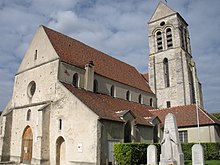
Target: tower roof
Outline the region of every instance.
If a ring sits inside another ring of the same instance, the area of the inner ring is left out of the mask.
[[[165,17],[169,16],[173,14],[174,14],[178,13],[176,11],[172,9],[164,3],[165,2],[160,1],[150,20],[149,22],[152,22]]]

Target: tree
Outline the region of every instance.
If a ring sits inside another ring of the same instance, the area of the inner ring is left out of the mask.
[[[220,120],[220,113],[212,113],[213,116]]]

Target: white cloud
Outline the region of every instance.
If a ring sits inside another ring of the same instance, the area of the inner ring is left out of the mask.
[[[100,30],[101,29],[95,22],[84,18],[80,18],[72,11],[58,11],[60,12],[53,13],[51,16],[52,20],[48,23],[49,26],[59,30],[59,31],[63,31],[67,33],[67,34],[74,33],[76,34],[84,31],[88,31],[95,32]]]

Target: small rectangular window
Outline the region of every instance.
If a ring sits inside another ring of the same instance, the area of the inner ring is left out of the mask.
[[[171,102],[169,101],[165,102],[167,103],[167,108],[171,107]]]
[[[59,130],[62,130],[62,119],[59,119]]]
[[[185,131],[181,131],[177,132],[179,133],[179,138],[181,143],[187,143],[188,141],[188,132],[186,129]]]
[[[35,60],[37,60],[37,50],[35,50],[34,59]]]

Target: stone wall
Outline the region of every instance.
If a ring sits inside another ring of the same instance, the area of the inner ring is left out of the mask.
[[[49,137],[50,145],[50,164],[55,164],[56,156],[56,144],[59,137],[63,138],[65,142],[66,151],[65,158],[65,164],[79,164],[80,162],[84,162],[84,164],[97,164],[97,143],[98,116],[95,114],[85,105],[77,98],[64,87],[61,83],[57,83],[56,88],[56,94],[57,100],[51,104],[50,119],[50,139]],[[62,124],[60,128],[60,121],[62,121]]]
[[[3,137],[0,138],[3,138],[2,150],[1,161],[9,161],[10,159],[11,142],[11,132],[13,117],[12,119],[13,113],[13,111],[9,112],[11,113],[6,114],[6,116],[3,116],[5,124],[4,122],[4,127],[3,131],[4,129]]]
[[[112,148],[111,143],[112,145],[115,143],[120,143],[124,141],[124,123],[122,122],[116,122],[105,120],[101,120],[100,123],[101,136],[100,139],[101,146],[99,147],[101,148],[100,152],[101,156],[100,157],[100,165],[108,165],[111,160],[111,154]]]
[[[149,48],[150,52],[149,57],[149,69],[150,85],[152,89],[155,93],[157,98],[157,108],[166,108],[168,100],[172,106],[188,105],[193,103],[192,88],[192,80],[190,80],[189,71],[190,67],[189,67],[192,57],[190,53],[190,44],[187,38],[188,52],[182,48],[180,30],[183,27],[188,32],[186,22],[177,14],[173,14],[166,17],[161,16],[161,18],[159,18],[153,22],[150,22],[148,27],[149,35]],[[165,82],[164,69],[164,65],[163,61],[167,57],[168,61],[169,72],[168,70],[170,86],[166,87]],[[166,29],[171,27],[172,31],[172,40],[173,46],[170,48],[167,47],[166,34]],[[162,31],[162,42],[163,50],[159,51],[157,49],[157,42],[156,35],[157,31]],[[160,25],[162,21],[165,25]],[[188,39],[188,33],[186,35]]]
[[[213,125],[209,125],[205,126],[200,126],[200,142],[218,142],[220,138],[218,137],[216,137],[216,133],[215,126]],[[188,127],[190,128],[179,128],[178,131],[182,131],[187,130],[188,134],[188,143],[194,143],[198,142],[198,127],[190,127],[192,128]]]
[[[136,142],[141,142],[152,143],[153,141],[154,136],[153,133],[153,127],[144,126],[140,125],[138,125],[136,129]]]
[[[115,90],[115,97],[123,99],[126,99],[126,93],[129,89],[131,97],[131,101],[138,102],[139,102],[139,96],[141,93],[142,97],[142,103],[146,105],[150,105],[150,99],[154,100],[153,101],[153,105],[156,109],[156,99],[154,94],[145,92],[141,90],[134,88],[107,78],[99,75],[95,74],[94,79],[96,79],[98,82],[98,91],[96,92],[108,95],[111,95],[111,87],[114,86]],[[59,76],[58,76],[60,81],[70,84],[72,84],[73,75],[76,73],[78,73],[79,77],[79,86],[80,88],[84,88],[85,74],[85,70],[83,69],[78,68],[62,62],[60,63],[59,72]]]

